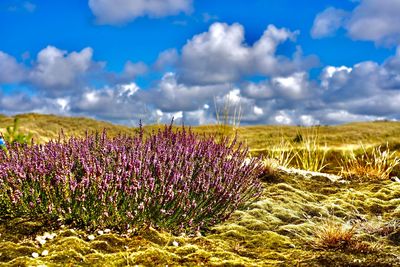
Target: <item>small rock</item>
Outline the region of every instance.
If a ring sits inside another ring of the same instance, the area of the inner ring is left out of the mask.
[[[104,233],[104,231],[100,230],[97,232],[99,235],[103,235]]]
[[[173,246],[178,247],[179,245],[180,244],[176,241],[173,241],[172,244]]]
[[[108,233],[112,231],[110,229],[106,229],[105,228],[104,233]]]
[[[41,255],[43,256],[47,256],[49,253],[49,251],[47,250],[43,250],[45,251],[42,251]]]
[[[38,258],[39,256],[39,254],[35,252],[33,252],[32,255],[33,258]]]
[[[295,244],[289,244],[289,247],[294,248],[296,247]]]
[[[86,238],[88,238],[88,240],[92,241],[93,239],[94,241],[95,237],[94,235],[90,235]]]

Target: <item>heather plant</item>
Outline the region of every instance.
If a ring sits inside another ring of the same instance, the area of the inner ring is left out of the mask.
[[[194,230],[210,226],[229,217],[234,210],[245,207],[247,201],[259,196],[262,187],[257,177],[263,172],[261,164],[254,158],[244,164],[248,150],[235,142],[231,142],[227,145],[216,143],[212,137],[199,136],[188,130],[173,131],[171,126],[145,137],[142,130],[133,137],[119,135],[110,139],[105,132],[80,138],[60,138],[42,145],[34,144],[30,146],[17,143],[9,148],[7,153],[0,151],[0,202],[1,216],[17,216],[44,217],[91,229],[99,227],[111,227],[124,230],[128,225],[132,227],[151,226],[176,231]]]

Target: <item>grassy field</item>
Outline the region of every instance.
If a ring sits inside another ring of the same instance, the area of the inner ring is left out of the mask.
[[[101,229],[91,232],[75,229],[56,223],[19,218],[0,220],[0,266],[195,266],[400,266],[400,183],[389,179],[367,179],[347,180],[343,178],[332,180],[320,175],[308,176],[293,174],[277,169],[262,179],[263,191],[262,196],[245,210],[238,210],[226,221],[192,236],[178,235],[152,229],[142,229],[135,232],[108,232]],[[363,143],[367,148],[387,143],[396,154],[400,143],[400,122],[370,122],[318,127],[319,144],[335,151],[349,150]],[[66,135],[83,136],[86,131],[99,131],[105,127],[112,136],[117,133],[132,134],[136,129],[83,118],[71,118],[48,115],[27,114],[19,116],[21,131],[33,133],[36,141],[44,142],[57,137],[61,128]],[[304,127],[276,126],[250,126],[238,128],[238,138],[249,145],[254,154],[267,153],[270,148],[280,143],[282,138],[300,146],[299,142],[294,142],[299,135],[305,137],[314,131]],[[214,133],[219,126],[202,126],[192,128],[197,132]],[[0,131],[12,124],[13,118],[0,116]],[[38,237],[47,236],[46,232],[57,234],[43,242]],[[327,162],[333,164],[333,155],[327,155]],[[145,127],[149,131],[159,126]]]
[[[51,139],[57,138],[62,129],[66,136],[84,136],[87,131],[92,132],[106,129],[110,135],[114,135],[118,133],[126,134],[130,134],[134,133],[136,128],[132,128],[86,118],[74,117],[64,117],[51,115],[31,114],[24,114],[16,116],[19,118],[21,131],[32,133],[36,142],[45,142]],[[326,144],[329,148],[346,149],[354,146],[358,146],[361,142],[366,145],[377,145],[388,142],[394,145],[400,144],[400,122],[379,121],[375,122],[367,122],[353,123],[336,126],[319,126],[320,144]],[[283,138],[290,140],[294,140],[298,133],[305,135],[310,129],[306,127],[292,126],[269,126],[262,125],[258,126],[243,126],[238,128],[237,132],[239,140],[245,142],[253,151],[262,151],[277,143]],[[214,125],[193,127],[192,128],[195,132],[204,133],[214,133],[222,128]],[[6,127],[12,124],[14,118],[0,115],[0,131],[4,132]],[[148,131],[156,129],[163,126],[145,126]],[[233,133],[232,129],[227,132]]]

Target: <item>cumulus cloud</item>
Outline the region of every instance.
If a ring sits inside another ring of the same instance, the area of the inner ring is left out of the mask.
[[[210,26],[208,31],[194,36],[182,49],[181,61],[179,66],[180,80],[185,83],[198,84],[211,84],[237,81],[247,75],[265,75],[288,74],[292,73],[304,67],[298,53],[295,54],[297,60],[290,60],[290,59],[276,54],[277,47],[288,40],[294,40],[298,32],[292,32],[284,28],[278,29],[273,25],[269,25],[259,40],[257,40],[251,47],[245,43],[243,26],[237,23],[230,25],[223,23],[215,23]]]
[[[12,56],[0,51],[0,83],[14,83],[22,81],[24,78],[25,73],[25,69],[23,65],[19,64],[16,59]]]
[[[176,65],[176,64],[179,60],[179,55],[177,50],[175,49],[168,49],[168,50],[161,52],[158,57],[154,65],[154,68],[157,70],[162,70],[169,67]]]
[[[145,93],[145,97],[146,101],[151,103],[164,111],[170,112],[175,111],[193,111],[202,107],[206,104],[210,106],[213,104],[213,98],[217,96],[225,93],[230,90],[230,85],[226,83],[213,85],[189,85],[179,82],[175,73],[167,72],[162,78],[155,88]]]
[[[343,26],[349,14],[343,10],[330,7],[325,10],[317,15],[314,21],[313,28],[312,26],[311,34],[313,38],[320,38],[330,36],[334,34],[339,28]]]
[[[192,0],[89,0],[89,6],[91,10],[96,17],[99,23],[106,24],[119,24],[131,21],[138,17],[146,16],[153,17],[162,17],[171,15],[175,15],[181,12],[189,13],[192,9]]]
[[[48,46],[39,52],[37,58],[36,62],[29,74],[29,78],[37,87],[55,90],[55,89],[59,90],[63,88],[67,88],[73,85],[89,70],[93,63],[92,59],[93,53],[93,49],[89,47],[85,48],[79,52],[74,52],[68,53],[67,51],[61,50],[53,46]]]
[[[348,12],[330,7],[316,16],[312,30],[312,36],[316,38],[324,37],[332,34],[341,27],[344,27],[350,37],[355,40],[359,40],[372,41],[378,44],[391,45],[396,45],[400,43],[400,29],[398,26],[400,23],[400,1],[396,0],[361,0],[355,8],[349,14]]]
[[[136,124],[140,118],[146,123],[162,122],[167,124],[174,116],[176,123],[195,124],[214,123],[219,109],[223,108],[226,103],[230,104],[229,114],[231,118],[241,111],[241,124],[280,124],[305,125],[342,123],[357,120],[400,119],[400,109],[397,104],[400,100],[400,46],[395,54],[380,63],[369,61],[360,62],[351,66],[325,66],[318,75],[310,75],[299,47],[292,58],[285,58],[276,54],[277,48],[281,43],[294,38],[296,34],[288,30],[269,26],[260,39],[251,45],[245,44],[243,27],[238,24],[229,25],[215,22],[208,31],[191,38],[181,51],[177,49],[168,50],[160,54],[155,63],[148,66],[144,63],[127,61],[121,73],[111,73],[106,71],[103,63],[94,60],[92,48],[85,48],[80,51],[64,51],[58,48],[49,46],[40,52],[30,65],[24,65],[8,54],[0,51],[0,84],[10,84],[16,88],[30,87],[29,93],[0,90],[0,112],[37,112],[87,116],[124,124]],[[163,74],[160,79],[154,80],[146,88],[142,88],[134,81],[137,76],[146,74],[150,70],[156,70]],[[90,79],[98,70],[100,65],[102,77],[96,77],[96,83],[91,83]],[[106,83],[101,83],[98,79],[103,79]],[[258,74],[257,80],[251,78]]]

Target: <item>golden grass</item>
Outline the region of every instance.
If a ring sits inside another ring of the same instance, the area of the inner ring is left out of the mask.
[[[296,160],[296,167],[300,169],[311,171],[319,172],[323,170],[327,165],[325,160],[327,151],[327,145],[322,146],[320,143],[320,134],[318,128],[309,128],[305,133],[302,137],[300,141],[300,146],[297,150],[295,158]]]
[[[316,227],[315,234],[314,247],[318,249],[345,249],[351,246],[354,241],[355,237],[354,238],[355,233],[354,226],[350,226],[336,223],[331,221],[326,221]]]
[[[360,240],[356,235],[356,225],[343,224],[329,220],[325,220],[324,222],[316,226],[315,229],[314,239],[312,245],[315,249],[330,250],[337,250],[348,251],[354,253],[371,253],[376,251],[381,247],[378,243],[373,244]]]
[[[86,131],[92,132],[97,131],[102,131],[105,127],[112,136],[118,133],[131,134],[136,130],[139,122],[133,127],[124,126],[82,117],[66,117],[60,116],[29,113],[17,115],[19,119],[21,132],[31,132],[36,142],[45,142],[51,139],[57,138],[62,129],[67,136],[84,136]],[[390,146],[400,144],[400,138],[398,134],[400,131],[400,122],[376,121],[378,122],[367,122],[346,124],[335,126],[319,126],[318,130],[320,138],[319,143],[322,147],[326,144],[328,148],[338,150],[348,150],[349,148],[358,147],[361,141],[366,147],[375,146],[388,142]],[[263,153],[281,142],[282,137],[288,140],[293,140],[298,132],[308,131],[309,127],[267,125],[251,126],[240,126],[236,124],[239,141],[245,142],[250,148],[254,155]],[[209,134],[215,134],[218,130],[219,125],[205,125],[201,126],[191,127],[195,132]],[[14,117],[5,116],[0,114],[0,132],[4,132],[7,127],[13,124]],[[163,125],[151,125],[144,127],[146,131],[156,130]],[[236,116],[236,123],[240,117]],[[232,126],[228,130],[232,132]]]
[[[288,168],[291,164],[296,155],[295,151],[293,146],[289,141],[282,137],[279,143],[272,145],[269,149],[265,151],[265,155],[263,161],[263,163],[267,166],[271,166],[272,168],[276,168],[280,166],[286,168]]]
[[[341,163],[341,169],[340,173],[343,177],[351,179],[357,178],[368,179],[388,179],[395,167],[400,164],[400,158],[396,156],[396,151],[391,151],[387,143],[386,147],[378,146],[368,150],[363,146],[361,145],[362,150],[361,154],[357,155],[353,150],[351,150],[343,156]]]

